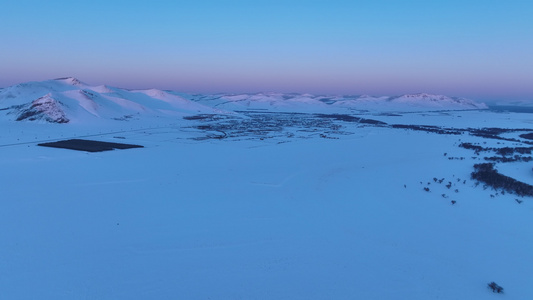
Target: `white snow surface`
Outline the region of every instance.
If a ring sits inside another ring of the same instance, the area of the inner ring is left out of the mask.
[[[469,150],[457,147],[460,142],[485,143],[490,147],[519,146],[517,142],[490,140],[469,135],[444,135],[353,122],[331,121],[316,117],[308,118],[301,127],[284,125],[265,134],[241,130],[253,123],[226,130],[227,138],[204,138],[221,133],[200,126],[244,122],[274,118],[276,126],[309,116],[299,104],[320,101],[313,95],[298,95],[285,107],[269,103],[287,100],[281,94],[257,95],[265,114],[223,114],[213,121],[183,119],[198,108],[202,113],[255,106],[249,95],[185,97],[169,92],[129,91],[113,88],[104,95],[82,83],[65,85],[64,80],[28,84],[32,89],[13,87],[0,91],[0,109],[21,100],[7,95],[17,95],[31,102],[49,93],[65,104],[76,121],[65,124],[13,121],[11,115],[0,119],[0,179],[2,195],[0,211],[0,293],[4,299],[425,299],[532,299],[533,259],[533,199],[506,193],[491,197],[496,191],[484,189],[469,178],[475,163],[485,162]],[[487,110],[423,111],[416,108],[397,115],[375,110],[356,115],[392,124],[406,124],[464,128],[532,128],[533,114],[497,113]],[[78,138],[143,145],[144,148],[93,153],[42,147],[37,143]],[[532,163],[497,164],[501,172],[533,185]],[[505,289],[502,295],[491,292],[486,285],[493,280]],[[122,122],[112,116],[135,113]],[[178,106],[189,101],[207,108]],[[165,108],[182,113],[179,118],[164,112]],[[330,113],[331,105],[322,100],[323,112]],[[291,107],[301,114],[282,114]],[[155,96],[166,99],[149,106]],[[445,178],[444,184],[434,183],[433,178]]]

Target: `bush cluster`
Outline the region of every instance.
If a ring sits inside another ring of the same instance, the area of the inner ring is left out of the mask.
[[[485,183],[494,189],[501,189],[507,192],[513,193],[522,196],[533,196],[533,186],[516,180],[516,179],[500,174],[494,167],[494,163],[482,163],[480,164],[475,164],[474,167],[475,171],[471,173],[471,178]]]

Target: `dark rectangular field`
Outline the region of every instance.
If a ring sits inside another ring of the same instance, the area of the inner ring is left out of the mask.
[[[92,140],[74,139],[69,139],[71,140],[66,140],[54,142],[37,144],[40,146],[44,146],[46,147],[61,148],[82,151],[93,152],[97,152],[113,150],[118,149],[143,148],[143,146],[130,144],[116,143],[97,141]]]

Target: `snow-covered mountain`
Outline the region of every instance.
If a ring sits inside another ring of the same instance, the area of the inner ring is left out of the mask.
[[[215,107],[227,110],[247,110],[251,109],[260,110],[289,111],[309,112],[334,111],[353,109],[383,111],[421,111],[486,109],[488,108],[485,104],[462,98],[449,97],[441,95],[434,95],[421,93],[390,97],[388,96],[371,96],[367,95],[351,96],[342,96],[319,95],[288,93],[257,93],[255,94],[230,94],[196,95],[195,99],[199,102],[209,106]]]
[[[11,120],[22,121],[42,121],[58,123],[83,123],[101,119],[123,120],[135,116],[181,116],[195,114],[216,114],[247,110],[259,110],[299,112],[344,112],[352,110],[391,111],[419,111],[486,109],[487,105],[462,98],[453,98],[441,95],[417,94],[391,97],[357,96],[336,96],[287,93],[224,94],[190,95],[154,89],[142,90],[127,90],[103,85],[92,86],[72,77],[36,82],[23,83],[0,90],[0,117],[6,117]]]
[[[221,113],[219,110],[191,101],[173,93],[154,89],[148,90],[128,90],[105,86],[92,86],[82,82],[78,79],[69,77],[39,82],[31,82],[19,84],[0,90],[0,110],[5,114],[0,114],[12,120],[22,121],[26,120],[33,121],[42,121],[60,123],[79,122],[90,122],[100,119],[123,119],[128,116],[137,115],[145,115],[156,116],[165,115],[178,116],[205,113]]]
[[[236,111],[243,110],[261,110],[284,111],[313,112],[318,112],[331,109],[327,103],[321,101],[321,97],[308,94],[286,93],[254,93],[252,94],[225,94],[203,95],[196,95],[195,100],[206,105],[226,110]]]
[[[394,97],[391,97],[387,100],[394,103],[410,104],[408,105],[419,106],[432,107],[446,109],[486,109],[487,107],[484,103],[477,103],[471,100],[463,98],[455,97],[450,97],[442,95],[434,95],[423,93],[419,93],[417,94],[411,94]]]
[[[30,103],[20,105],[13,107],[13,111],[17,114],[17,121],[28,120],[42,120],[53,123],[68,123],[69,121],[63,108],[61,103],[53,98],[50,93],[46,95],[35,100]]]

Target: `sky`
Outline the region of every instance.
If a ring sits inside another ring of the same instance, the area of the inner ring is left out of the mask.
[[[72,1],[2,0],[0,23],[0,87],[26,82],[72,76],[90,84],[104,84],[125,88],[155,88],[191,92],[303,92],[319,94],[354,94],[393,95],[422,92],[466,97],[482,100],[533,100],[533,1],[471,0],[427,0],[423,1],[371,0],[364,1],[322,0],[270,0],[120,1],[116,0]]]

